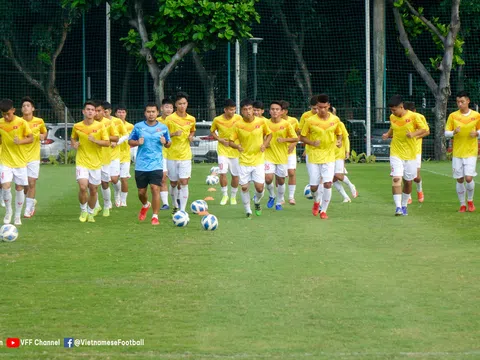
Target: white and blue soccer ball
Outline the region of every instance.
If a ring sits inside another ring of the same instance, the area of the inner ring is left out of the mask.
[[[304,190],[304,194],[305,198],[310,200],[313,199],[313,195],[309,184],[305,186]]]
[[[219,170],[220,170],[218,166],[215,166],[211,168],[210,171],[211,174],[218,174]]]
[[[0,236],[1,240],[8,242],[12,242],[16,240],[18,237],[18,230],[14,225],[10,224],[4,224],[0,229]]]
[[[219,177],[214,175],[208,175],[206,179],[206,184],[209,185],[215,185],[219,183]]]
[[[205,200],[196,200],[192,202],[190,208],[192,212],[192,213],[197,214],[204,212],[208,210],[208,206]]]
[[[211,214],[210,214],[202,217],[201,224],[204,229],[208,231],[213,231],[217,229],[218,227],[218,221],[217,217]]]
[[[183,227],[187,226],[190,220],[188,213],[185,212],[185,211],[179,210],[181,211],[178,211],[173,215],[172,220],[175,226],[179,227]]]

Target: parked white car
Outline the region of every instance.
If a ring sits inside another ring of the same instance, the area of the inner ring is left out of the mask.
[[[67,123],[67,134],[65,134],[65,123],[59,123],[55,124],[51,123],[44,123],[48,131],[47,138],[41,142],[40,152],[41,160],[44,161],[48,161],[49,157],[53,155],[57,159],[60,152],[65,152],[65,146],[67,147],[67,151],[71,149],[70,142],[71,135],[74,123]],[[67,143],[65,143],[65,138],[66,136]]]
[[[210,130],[212,123],[211,121],[205,121],[203,122],[197,122],[195,135],[191,144],[191,148],[194,162],[200,162],[217,163],[218,161],[217,147],[218,143],[210,134]]]

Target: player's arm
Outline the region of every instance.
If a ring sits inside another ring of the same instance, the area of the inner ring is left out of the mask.
[[[112,147],[116,146],[119,140],[119,134],[117,130],[117,128],[113,121],[112,120],[109,131],[110,132],[109,137]]]
[[[240,145],[242,144],[236,144],[235,141],[236,140],[238,139],[238,135],[234,127],[234,130],[231,135],[229,141],[229,145],[230,147],[235,149],[239,151],[239,152],[243,152],[243,147]]]
[[[454,128],[454,120],[452,116],[450,115],[448,118],[447,123],[445,129],[445,137],[447,138],[451,138],[459,132],[460,132],[460,127]]]
[[[109,147],[110,145],[109,135],[108,134],[105,128],[103,127],[100,133],[100,139],[96,139],[94,135],[93,134],[89,134],[88,136],[88,140],[102,147]]]
[[[297,143],[299,139],[296,132],[291,124],[289,124],[289,126],[287,130],[287,134],[288,138],[277,138],[277,141],[280,143],[287,142],[292,144],[289,144],[289,151],[291,146],[292,148],[292,145],[294,149]]]
[[[71,137],[71,147],[77,149],[78,149],[79,143],[77,140],[78,140],[78,135],[75,127],[73,127]]]
[[[23,139],[19,139],[19,138],[15,136],[14,140],[14,144],[15,143],[19,145],[29,144],[33,142],[34,140],[33,134],[31,133],[29,134],[27,134]]]
[[[162,143],[163,147],[168,148],[171,146],[171,138],[167,127],[166,133],[160,137],[160,142]]]
[[[394,129],[390,128],[389,129],[386,133],[382,134],[382,138],[383,140],[387,140],[387,139],[392,137],[393,135],[393,130]]]
[[[135,147],[138,146],[143,145],[143,137],[142,139],[139,135],[139,130],[136,125],[130,134],[129,138],[128,143],[131,147]],[[141,138],[141,142],[140,140]]]
[[[44,141],[47,137],[48,133],[48,129],[46,128],[45,124],[42,119],[42,122],[40,128],[40,135],[39,137],[41,141]]]

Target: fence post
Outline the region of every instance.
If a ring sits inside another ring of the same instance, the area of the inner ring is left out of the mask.
[[[68,109],[66,105],[65,106],[65,117],[64,121],[65,129],[65,149],[64,147],[65,153],[65,164],[67,164],[68,148],[68,123],[67,125],[68,119]]]

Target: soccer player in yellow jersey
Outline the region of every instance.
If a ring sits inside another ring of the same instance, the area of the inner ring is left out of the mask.
[[[320,211],[320,218],[325,219],[329,218],[326,214],[331,197],[331,188],[334,175],[335,165],[335,147],[342,147],[342,135],[339,118],[328,111],[330,106],[328,94],[320,94],[317,98],[317,114],[307,119],[301,131],[301,140],[306,144],[311,146],[308,156],[307,168],[310,180],[310,186],[314,200],[314,204],[312,210],[312,214],[316,217]],[[323,196],[318,190],[319,186],[323,181]],[[321,212],[320,209],[320,195],[322,197]]]
[[[94,217],[94,209],[96,205],[98,193],[97,192],[98,187],[101,183],[101,170],[103,161],[102,147],[110,147],[110,141],[106,129],[102,123],[93,119],[96,113],[96,103],[92,101],[85,102],[83,110],[84,120],[75,124],[72,131],[71,140],[71,146],[77,150],[76,159],[76,177],[79,187],[79,192],[78,196],[80,204],[81,213],[79,219],[82,222],[95,222]]]
[[[40,142],[46,138],[47,134],[47,129],[45,126],[43,119],[33,116],[33,114],[35,107],[33,100],[27,96],[22,99],[22,117],[28,124],[33,133],[34,141],[25,147],[26,152],[27,164],[28,188],[25,188],[26,204],[24,215],[25,218],[29,218],[34,215],[36,202],[35,198],[36,190],[36,182],[39,176],[40,164]]]
[[[253,112],[255,117],[258,117],[264,120],[268,120],[264,115],[264,113],[265,111],[263,102],[258,100],[253,102]]]
[[[419,202],[422,203],[424,202],[424,197],[422,179],[420,173],[421,169],[422,155],[422,138],[428,136],[430,133],[429,127],[425,117],[421,114],[416,112],[416,110],[414,102],[408,101],[404,101],[404,108],[411,111],[416,113],[427,128],[427,131],[421,136],[417,136],[417,150],[416,155],[417,169],[417,173],[415,179],[413,180],[416,184],[417,196]],[[410,194],[410,197],[408,203],[409,204],[412,202]]]
[[[224,106],[224,113],[214,118],[210,130],[211,134],[218,142],[217,148],[219,169],[219,175],[222,194],[220,205],[226,205],[229,199],[228,194],[227,172],[230,171],[231,177],[231,192],[230,201],[231,205],[237,205],[236,195],[238,190],[239,180],[239,151],[229,146],[229,141],[235,122],[242,119],[241,115],[236,114],[236,103],[231,99],[226,99]]]
[[[390,129],[381,137],[385,140],[392,136],[392,141],[390,145],[390,160],[392,183],[392,190],[394,202],[396,207],[395,212],[395,216],[408,216],[407,209],[408,200],[412,189],[412,181],[416,176],[417,169],[416,154],[417,137],[422,135],[427,131],[427,127],[421,120],[417,114],[405,109],[403,105],[403,101],[401,95],[394,95],[389,100],[388,105],[392,114],[390,116]],[[402,176],[404,182],[402,191]]]
[[[0,101],[0,110],[3,117],[0,121],[0,136],[2,147],[0,158],[1,173],[0,174],[3,197],[6,207],[6,213],[4,220],[4,224],[10,224],[12,215],[12,203],[11,186],[12,180],[15,184],[16,193],[15,202],[15,212],[14,225],[21,225],[21,213],[25,197],[24,191],[24,187],[28,185],[26,147],[26,145],[33,142],[33,135],[26,121],[16,116],[12,100],[8,99],[4,99]]]
[[[282,101],[273,101],[270,106],[270,113],[271,119],[267,120],[267,124],[272,133],[272,138],[265,152],[265,181],[267,189],[269,193],[269,198],[267,204],[267,208],[272,208],[276,200],[275,209],[279,211],[283,210],[282,205],[284,201],[285,187],[285,178],[288,174],[289,154],[290,145],[298,142],[297,134],[290,122],[282,117],[284,111]],[[276,198],[273,182],[274,174],[276,180],[278,192],[278,196]]]
[[[165,119],[169,130],[172,142],[167,154],[168,158],[167,162],[168,174],[170,181],[170,193],[172,197],[172,203],[174,207],[172,214],[178,211],[177,204],[177,185],[180,184],[180,189],[178,197],[180,201],[180,210],[185,211],[188,202],[189,192],[188,183],[191,176],[192,162],[192,153],[190,145],[196,130],[195,126],[196,122],[195,118],[186,112],[188,105],[188,94],[181,92],[177,93],[175,103],[176,111]]]
[[[310,109],[312,109],[308,111],[303,113],[300,119],[299,126],[299,136],[301,131],[303,127],[306,120],[307,119],[317,114],[317,107],[316,109],[317,99],[318,95],[315,95],[311,97],[310,102]],[[308,155],[309,145],[305,143],[305,150],[303,155],[301,156],[305,156],[305,160],[307,164],[308,162]]]
[[[229,146],[239,151],[239,181],[242,191],[242,200],[246,214],[247,219],[251,219],[252,211],[250,205],[249,182],[253,181],[255,189],[254,203],[255,205],[255,212],[257,216],[261,216],[261,207],[260,202],[264,194],[265,172],[265,159],[264,154],[270,143],[272,137],[271,132],[265,120],[254,115],[253,108],[253,102],[249,99],[243,99],[240,105],[241,107],[242,120],[237,121],[230,136]]]
[[[293,143],[288,144],[288,163],[287,167],[288,171],[288,181],[289,203],[291,205],[295,205],[296,176],[297,158],[296,147],[297,143],[291,142]],[[289,122],[293,128],[298,135],[300,131],[299,123],[297,119],[288,115],[288,110],[290,105],[288,101],[283,100],[281,101],[282,107],[282,118]]]
[[[342,145],[340,148],[336,148],[335,157],[335,173],[333,181],[333,185],[342,196],[344,203],[351,202],[350,198],[345,191],[341,182],[345,182],[349,187],[353,197],[355,198],[359,195],[354,184],[350,182],[350,181],[346,175],[345,163],[345,159],[349,157],[350,147],[349,134],[343,122],[340,122],[339,125],[341,129],[342,135]],[[336,115],[335,114],[332,110],[332,114]]]
[[[111,194],[109,183],[111,179],[111,174],[118,176],[119,174],[119,167],[111,167],[112,159],[112,143],[116,145],[119,140],[118,131],[117,133],[116,127],[111,120],[105,117],[105,110],[103,102],[96,102],[96,108],[95,121],[102,123],[106,129],[110,143],[108,147],[104,147],[100,150],[102,151],[103,162],[101,174],[101,183],[104,206],[103,211],[103,216],[107,217],[110,216],[110,208],[112,207]],[[101,207],[97,201],[94,214],[97,215],[101,209]]]
[[[162,151],[163,161],[163,177],[162,184],[160,190],[160,195],[163,206],[159,210],[170,210],[168,198],[169,194],[167,181],[168,175],[168,168],[167,164],[168,154],[168,148],[164,146]],[[170,99],[166,98],[162,100],[161,109],[160,107],[161,115],[156,119],[161,123],[167,126],[166,118],[172,114],[174,110],[174,104]],[[178,192],[176,198],[179,196]]]
[[[128,137],[132,131],[135,126],[127,121],[126,122],[127,111],[126,106],[121,105],[116,108],[115,115],[122,121],[124,126],[127,133],[126,139],[124,135],[119,141],[117,145],[120,145],[120,181],[121,185],[120,200],[121,201],[120,206],[125,207],[127,206],[128,186],[128,179],[131,177],[130,172],[130,164],[131,160],[130,147],[128,143]]]
[[[457,193],[460,203],[460,208],[459,212],[466,212],[467,208],[465,201],[465,189],[467,193],[467,203],[469,212],[475,211],[475,207],[473,202],[475,183],[472,178],[476,176],[476,165],[478,153],[478,138],[480,135],[480,114],[474,111],[469,108],[470,101],[469,94],[464,91],[460,91],[456,96],[456,103],[459,110],[450,114],[446,123],[445,134],[447,138],[453,138],[453,156],[452,160],[453,176],[457,181],[456,186]]]

